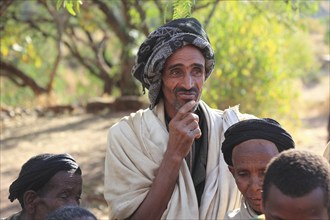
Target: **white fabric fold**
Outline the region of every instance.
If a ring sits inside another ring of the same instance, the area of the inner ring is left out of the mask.
[[[147,194],[155,177],[156,172],[162,161],[163,155],[166,150],[168,139],[168,132],[166,129],[163,103],[161,102],[152,110],[148,109],[139,111],[123,118],[109,129],[105,163],[104,196],[111,210],[110,218],[115,219],[124,219],[132,215],[142,202]],[[224,111],[216,110],[209,107],[201,100],[200,105],[205,115],[208,126],[209,145],[205,187],[200,206],[198,204],[193,182],[187,164],[183,160],[179,173],[178,179],[170,200],[167,209],[163,214],[162,219],[223,219],[228,210],[232,210],[239,207],[240,194],[224,160],[221,151],[221,144],[223,141],[223,133],[230,125],[239,121],[244,115],[238,112],[238,107],[230,108]]]

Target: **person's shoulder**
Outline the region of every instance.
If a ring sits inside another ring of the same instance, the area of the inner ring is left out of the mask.
[[[329,141],[323,154],[323,155],[327,160],[330,164],[330,141]]]
[[[145,115],[145,113],[150,111],[150,109],[141,109],[135,112],[130,113],[129,115],[123,116],[123,117],[119,119],[119,121],[114,124],[109,128],[112,129],[116,127],[121,126],[123,124],[130,123],[128,122],[133,121],[138,118],[141,118],[144,113]]]
[[[252,220],[265,220],[265,216],[266,215],[262,214],[260,215],[259,215],[255,218]]]
[[[235,118],[239,121],[253,118],[257,118],[257,117],[251,114],[245,113],[240,112],[239,107],[239,105],[234,105],[236,106],[229,107],[223,110],[213,108],[208,105],[203,101],[201,100],[200,102],[203,110],[204,109],[207,110],[221,116],[222,117]]]
[[[20,220],[21,212],[20,210],[20,212],[13,214],[10,216],[5,218],[1,218],[1,220]]]
[[[239,208],[237,209],[235,209],[231,211],[229,211],[226,213],[225,220],[235,220],[242,219],[241,213]]]
[[[202,100],[200,100],[199,105],[199,106],[203,112],[205,115],[205,113],[217,115],[221,117],[222,117],[222,115],[224,111],[222,111],[222,110],[210,107],[209,105]]]
[[[141,109],[137,111],[123,117],[117,122],[110,127],[108,131],[108,135],[113,136],[117,136],[117,135],[121,136],[124,133],[126,133],[129,132],[130,130],[134,130],[138,128],[145,114],[152,114],[152,111],[149,109]]]
[[[257,117],[251,114],[245,113],[240,112],[239,105],[234,105],[236,106],[230,107],[224,110],[224,114],[228,115],[232,117],[236,116],[239,121],[250,119],[254,119],[257,118]]]

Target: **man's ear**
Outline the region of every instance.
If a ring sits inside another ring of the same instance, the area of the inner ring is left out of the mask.
[[[24,208],[26,212],[30,215],[33,215],[35,211],[36,207],[36,202],[38,198],[38,197],[37,193],[33,190],[29,190],[25,192],[23,196]]]

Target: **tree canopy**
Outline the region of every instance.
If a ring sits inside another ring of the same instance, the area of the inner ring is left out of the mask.
[[[317,2],[297,1],[233,1],[211,0],[206,1],[190,0],[181,1],[177,0],[166,1],[118,0],[107,1],[101,0],[86,1],[82,0],[62,0],[52,1],[42,0],[18,1],[4,0],[1,6],[1,67],[0,72],[2,92],[0,102],[7,104],[32,104],[36,97],[45,95],[55,97],[56,102],[83,102],[94,96],[110,95],[115,97],[123,95],[141,95],[141,87],[131,75],[131,71],[137,49],[146,36],[157,27],[174,18],[193,16],[200,20],[207,32],[216,54],[216,67],[205,88],[203,97],[211,106],[222,109],[239,103],[244,110],[262,116],[277,113],[290,113],[296,93],[293,80],[317,70],[318,66],[311,48],[304,18],[316,12],[318,6]]]

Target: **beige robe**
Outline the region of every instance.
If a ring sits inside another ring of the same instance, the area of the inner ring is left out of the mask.
[[[155,177],[155,174],[163,159],[163,155],[166,150],[169,136],[165,122],[164,107],[161,101],[153,110],[147,109],[139,111],[123,118],[109,129],[105,163],[104,196],[110,208],[110,218],[115,219],[123,219],[132,215],[142,202],[147,194]],[[221,150],[221,145],[223,141],[223,133],[229,126],[250,115],[239,114],[238,107],[231,108],[224,111],[216,110],[209,107],[201,100],[200,105],[205,115],[208,127],[208,136],[209,144],[205,186],[201,201],[199,208],[194,187],[194,185],[187,164],[183,161],[179,173],[178,179],[167,208],[163,214],[161,219],[223,219],[227,210],[232,210],[239,207],[240,194],[224,160]]]
[[[323,155],[327,160],[330,164],[330,141],[329,141],[323,154]]]
[[[245,200],[243,196],[241,200],[241,205],[239,209],[236,209],[227,213],[225,217],[225,220],[251,220],[258,219],[259,215],[251,208]]]

